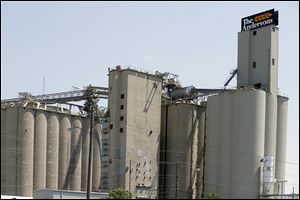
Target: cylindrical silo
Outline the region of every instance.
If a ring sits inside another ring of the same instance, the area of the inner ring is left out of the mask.
[[[231,153],[231,164],[230,197],[228,198],[250,198],[254,199],[258,197],[260,190],[260,172],[261,160],[264,156],[265,109],[266,95],[264,91],[260,90],[239,90],[234,92],[233,97],[233,107],[231,144],[232,148]]]
[[[70,164],[68,173],[70,173],[70,190],[80,191],[81,187],[81,162],[82,138],[81,140],[82,132],[82,124],[80,118],[76,117],[73,121],[72,123],[73,131],[71,135],[71,151]]]
[[[271,156],[274,158],[275,158],[276,152],[276,139],[277,119],[277,95],[275,94],[270,93],[266,93],[266,109],[265,114],[266,112],[265,121],[265,133],[264,156]]]
[[[206,113],[207,120],[207,124],[206,149],[205,162],[204,169],[205,167],[204,176],[204,191],[205,195],[212,192],[216,193],[218,190],[218,165],[219,155],[218,153],[219,139],[220,126],[221,120],[219,115],[219,111],[221,108],[220,96],[218,95],[214,96],[208,97],[207,102],[207,115]]]
[[[47,127],[47,153],[46,174],[46,188],[49,189],[58,189],[58,163],[59,143],[59,122],[58,117],[56,113],[50,113],[49,115]]]
[[[61,189],[68,190],[70,186],[70,180],[69,176],[67,176],[69,166],[70,156],[70,147],[71,149],[70,139],[72,131],[71,127],[70,116],[62,114],[61,119],[60,117],[59,132],[59,153],[58,174],[58,188]]]
[[[95,126],[93,138],[93,157],[92,168],[93,173],[92,180],[92,191],[99,192],[100,188],[100,184],[101,172],[100,173],[101,167],[101,141],[102,135],[101,130],[101,126],[99,122],[95,122]]]
[[[230,197],[230,189],[229,184],[230,186],[231,170],[231,153],[232,135],[231,137],[232,132],[233,100],[233,94],[230,92],[222,94],[219,98],[220,102],[219,114],[218,114],[220,118],[219,123],[220,128],[219,129],[218,146],[209,146],[212,148],[218,149],[218,184],[218,188],[217,192],[221,198],[225,198],[225,199]]]
[[[34,162],[33,183],[33,191],[43,189],[47,188],[46,187],[46,169],[47,143],[46,141],[47,137],[47,121],[46,112],[41,110],[37,110],[35,114],[35,119],[34,140]]]
[[[196,179],[196,187],[194,199],[199,199],[202,197],[203,189],[203,184],[204,168],[205,146],[204,148],[205,133],[206,113],[206,108],[204,107],[199,107],[200,111],[198,114],[199,124],[198,137],[197,148],[198,146],[197,157],[197,161],[196,168],[199,168],[200,171],[197,170]]]
[[[6,158],[7,152],[7,142],[6,137],[7,139],[6,130],[6,108],[2,108],[1,106],[1,194],[6,194],[6,180],[7,180],[6,175],[6,171],[7,169],[6,164],[7,156]]]
[[[286,157],[286,153],[287,133],[287,128],[288,108],[288,97],[278,96],[277,99],[277,130],[276,149],[275,170],[275,178],[279,179],[281,181],[285,180],[285,173]]]
[[[82,127],[83,125],[82,132],[82,147],[81,166],[81,189],[82,191],[86,191],[87,187],[88,166],[88,162],[89,146],[89,141],[90,137],[89,136],[90,124],[88,119],[87,118],[83,118],[82,121]]]
[[[34,115],[32,110],[24,107],[19,109],[20,110],[18,118],[19,124],[18,130],[17,155],[17,195],[22,196],[32,196],[33,186],[33,157],[34,151],[33,153],[34,147]]]
[[[198,106],[190,104],[174,104],[168,106],[168,128],[166,140],[168,141],[166,159],[166,165],[165,184],[167,185],[165,198],[191,198],[192,192],[192,180],[195,175],[195,167],[191,165],[192,163],[192,143],[198,141],[193,141],[194,136],[198,134],[198,123],[199,121],[197,113],[198,113]]]
[[[3,148],[5,153],[4,157],[5,163],[4,162],[5,170],[5,174],[1,174],[1,187],[2,189],[3,188],[3,194],[1,188],[1,193],[1,194],[12,195],[16,195],[16,186],[17,182],[16,178],[17,167],[16,169],[17,157],[16,147],[17,145],[17,136],[19,123],[18,119],[19,109],[18,107],[13,107],[11,108],[7,108],[6,112],[5,139],[5,144],[2,146],[1,144],[1,151]],[[1,171],[2,173],[2,169],[1,167]],[[1,134],[2,136],[2,131]]]

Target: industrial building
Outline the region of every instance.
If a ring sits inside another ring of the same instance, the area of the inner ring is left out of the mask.
[[[278,11],[270,10],[243,18],[241,30],[238,34],[238,63],[230,78],[225,84],[223,89],[205,89],[192,86],[182,86],[177,75],[167,72],[151,72],[131,67],[124,67],[119,65],[112,69],[108,69],[108,87],[96,87],[90,86],[84,89],[52,94],[33,96],[28,93],[20,93],[18,98],[1,100],[1,194],[31,197],[35,194],[45,194],[39,191],[58,191],[62,193],[86,191],[87,195],[91,192],[106,193],[117,188],[123,188],[131,192],[134,198],[199,199],[213,193],[223,198],[263,198],[283,194],[285,175],[288,98],[280,95],[278,87]],[[107,108],[101,110],[97,103],[99,99],[108,99]],[[225,87],[237,74],[237,87],[231,88]],[[72,102],[85,101],[84,107]]]

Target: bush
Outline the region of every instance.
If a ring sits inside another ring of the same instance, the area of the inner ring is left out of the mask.
[[[220,196],[218,194],[214,193],[208,193],[205,198],[206,199],[220,199]]]
[[[123,189],[119,188],[120,189],[117,189],[110,191],[108,195],[108,199],[130,199],[132,198],[132,194],[129,192]]]

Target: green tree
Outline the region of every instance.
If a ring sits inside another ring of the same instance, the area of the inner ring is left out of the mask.
[[[116,189],[115,189],[109,192],[108,197],[108,199],[130,199],[132,198],[132,194],[130,192],[120,188]]]
[[[220,196],[218,194],[214,193],[209,193],[207,194],[205,199],[220,199]]]

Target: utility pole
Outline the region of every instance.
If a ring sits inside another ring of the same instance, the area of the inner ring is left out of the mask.
[[[90,136],[89,147],[89,151],[88,168],[88,172],[87,189],[87,199],[90,199],[90,192],[91,176],[91,168],[92,152],[92,143],[93,145],[92,141],[93,137],[94,119],[94,111],[93,104],[90,104]]]
[[[92,86],[90,86],[86,89],[85,94],[86,98],[87,96],[87,100],[85,104],[85,109],[89,114],[90,112],[90,132],[89,149],[88,168],[87,187],[87,199],[90,199],[90,195],[91,177],[91,172],[92,150],[93,142],[94,122],[94,113],[97,105],[93,95],[94,91]]]

